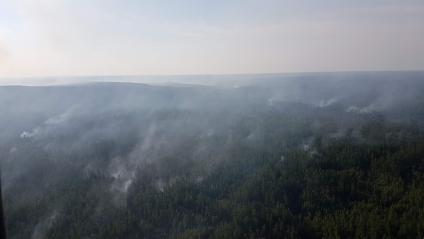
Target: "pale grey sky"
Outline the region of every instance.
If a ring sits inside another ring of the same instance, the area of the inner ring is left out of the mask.
[[[195,74],[268,73],[285,72],[376,70],[424,70],[424,0],[203,0],[12,0],[0,0],[0,77],[68,75],[126,75]]]

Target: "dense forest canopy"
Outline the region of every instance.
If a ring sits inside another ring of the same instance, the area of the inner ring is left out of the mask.
[[[222,76],[208,79],[208,85],[182,84],[97,83],[62,86],[26,87],[22,86],[0,86],[0,152],[3,197],[8,238],[238,238],[424,238],[424,74],[417,72],[382,72],[377,73],[325,73],[289,75]]]

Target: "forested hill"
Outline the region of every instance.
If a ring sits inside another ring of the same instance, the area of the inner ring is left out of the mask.
[[[377,238],[424,238],[424,232],[424,89],[424,73],[389,73],[360,73],[314,74],[287,76],[272,75],[233,79],[211,86],[181,85],[154,85],[122,83],[102,83],[47,87],[26,87],[16,86],[0,87],[0,157],[2,165],[2,185],[8,238],[103,238]]]

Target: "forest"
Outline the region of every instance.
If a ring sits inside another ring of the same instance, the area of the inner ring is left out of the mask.
[[[262,75],[245,77],[223,76],[208,85],[183,84],[155,85],[116,82],[42,87],[0,86],[0,154],[2,177],[3,203],[8,238],[59,238],[63,239],[86,238],[152,238],[377,238],[424,238],[424,73],[412,72],[330,73],[298,75]]]

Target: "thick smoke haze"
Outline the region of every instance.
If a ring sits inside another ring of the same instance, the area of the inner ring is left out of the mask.
[[[332,140],[346,137],[361,143],[378,143],[383,139],[395,143],[423,127],[424,117],[423,104],[424,74],[420,72],[381,72],[377,73],[332,73],[281,75],[209,77],[210,85],[182,84],[149,84],[114,82],[102,82],[70,85],[48,86],[0,86],[0,151],[2,167],[2,182],[6,215],[9,219],[7,226],[12,238],[45,238],[66,221],[67,216],[74,207],[69,205],[71,199],[85,194],[90,203],[90,215],[86,220],[100,221],[108,224],[113,217],[104,219],[106,211],[114,209],[119,210],[132,207],[139,191],[168,194],[187,181],[200,186],[210,182],[211,177],[231,163],[239,163],[236,159],[254,156],[260,159],[264,155],[274,155],[284,161],[287,153],[292,149],[300,150],[310,155],[317,155],[316,142],[326,144]],[[18,231],[16,222],[22,209],[38,215],[27,219]],[[247,166],[241,174],[249,175],[255,166],[243,161]],[[384,136],[376,130],[381,128],[390,129]],[[409,125],[405,130],[398,125]],[[110,77],[115,82],[120,78]]]
[[[8,239],[196,239],[285,238],[289,239],[352,238],[424,238],[424,0],[141,0],[0,0],[0,160],[1,204],[5,222],[0,224],[0,239],[5,230]]]

